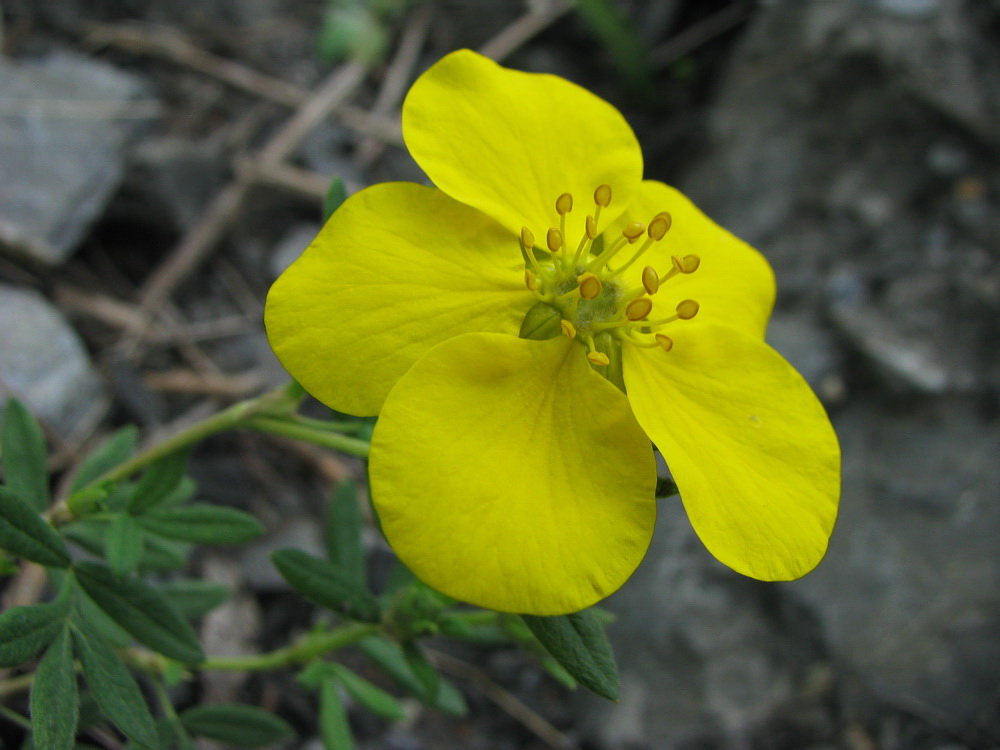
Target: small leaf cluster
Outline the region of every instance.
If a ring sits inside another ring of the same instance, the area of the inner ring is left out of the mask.
[[[488,645],[514,642],[537,656],[543,667],[570,688],[579,684],[604,697],[617,700],[618,678],[600,616],[592,610],[558,618],[523,617],[470,609],[422,584],[398,561],[387,586],[377,594],[370,587],[362,535],[367,523],[357,485],[342,481],[331,495],[325,527],[323,558],[290,547],[272,553],[273,564],[292,589],[324,612],[317,627],[276,651],[231,659],[204,654],[193,623],[229,598],[226,586],[182,576],[196,545],[243,544],[263,535],[264,527],[248,513],[198,500],[198,486],[185,472],[190,448],[203,433],[195,431],[190,444],[139,451],[136,428],[122,428],[84,458],[69,482],[66,496],[54,502],[50,494],[45,440],[39,424],[21,403],[11,398],[6,405],[0,437],[5,484],[0,485],[0,566],[5,574],[20,573],[31,563],[44,568],[51,593],[46,602],[16,606],[0,614],[0,668],[20,671],[0,684],[0,696],[28,690],[26,726],[37,748],[68,749],[93,731],[120,733],[133,748],[191,748],[198,736],[240,747],[261,747],[295,736],[295,730],[280,717],[251,705],[223,704],[174,707],[169,688],[203,671],[238,668],[247,671],[295,669],[300,687],[313,694],[318,708],[317,727],[325,748],[345,750],[354,746],[347,717],[351,705],[391,722],[406,717],[399,694],[452,716],[462,716],[469,710],[461,691],[440,674],[425,638],[441,636]],[[356,672],[329,658],[340,648],[355,646],[369,666]],[[282,418],[270,413],[266,421],[247,422],[253,429]],[[297,414],[290,414],[288,424],[304,424]],[[253,409],[233,411],[254,420]]]

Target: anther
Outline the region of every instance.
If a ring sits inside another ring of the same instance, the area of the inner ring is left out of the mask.
[[[628,303],[626,307],[626,317],[632,321],[638,321],[647,317],[652,310],[653,305],[651,300],[647,297],[640,297]]]
[[[538,289],[538,283],[537,279],[530,269],[525,268],[524,278],[526,287],[531,291],[534,291]]]
[[[666,352],[669,352],[673,347],[673,340],[669,337],[663,334],[656,333],[655,336],[656,343]]]
[[[691,299],[687,299],[680,302],[675,308],[678,317],[682,320],[689,320],[695,317],[700,309],[700,304],[696,301]]]
[[[563,237],[561,232],[555,228],[550,228],[547,233],[546,240],[548,248],[552,253],[557,251],[563,246]]]
[[[594,197],[595,204],[602,207],[607,207],[610,203],[612,194],[610,185],[602,184],[595,190]]]
[[[585,224],[585,229],[586,235],[589,240],[595,239],[597,235],[597,227],[596,222],[593,216],[587,214]]]
[[[669,229],[671,224],[668,214],[659,214],[650,221],[648,228],[649,237],[655,241],[661,240],[665,235]]]
[[[556,210],[559,215],[564,215],[572,211],[573,205],[573,199],[571,194],[567,193],[563,193],[556,199]]]
[[[574,339],[577,334],[576,329],[570,321],[563,319],[560,323],[561,328],[564,335],[570,339]]]
[[[622,231],[623,236],[627,239],[630,244],[635,242],[645,233],[646,227],[642,223],[636,222],[632,222],[624,227]]]
[[[532,232],[526,227],[522,227],[520,238],[525,250],[530,250],[534,245],[535,240]]]
[[[700,257],[697,255],[688,255],[681,258],[677,256],[672,256],[672,263],[677,272],[685,274],[689,274],[696,271],[700,265]]]
[[[654,295],[658,290],[660,282],[657,272],[652,266],[645,266],[641,274],[642,285],[648,295]]]
[[[587,272],[578,277],[577,281],[579,285],[580,296],[584,299],[589,300],[595,299],[600,293],[603,287],[600,277],[593,273]]]
[[[606,366],[610,364],[610,359],[605,353],[598,351],[592,351],[587,354],[588,361],[595,365],[602,366]]]

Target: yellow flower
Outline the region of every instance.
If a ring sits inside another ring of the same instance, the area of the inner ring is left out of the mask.
[[[403,105],[403,132],[410,152],[437,187],[388,182],[363,190],[345,202],[298,261],[279,278],[268,295],[265,317],[270,341],[279,359],[307,390],[338,412],[380,416],[371,444],[370,475],[373,499],[390,545],[420,579],[450,596],[500,611],[551,615],[581,610],[616,590],[637,567],[647,548],[654,524],[656,471],[651,440],[666,458],[695,531],[718,561],[762,581],[794,579],[810,571],[823,556],[835,518],[839,491],[839,448],[822,405],[799,375],[762,340],[774,298],[773,275],[763,256],[710,221],[679,192],[659,182],[642,180],[642,152],[628,124],[610,104],[558,77],[511,71],[467,50],[447,55],[417,80]]]

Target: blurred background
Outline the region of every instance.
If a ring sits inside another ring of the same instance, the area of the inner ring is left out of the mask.
[[[825,562],[803,581],[774,585],[744,579],[715,562],[695,538],[677,498],[663,499],[654,546],[634,578],[606,604],[619,618],[609,630],[623,676],[620,705],[565,691],[522,654],[508,649],[472,649],[442,657],[473,710],[461,720],[419,710],[396,726],[352,713],[360,748],[582,748],[608,750],[731,748],[969,750],[1000,747],[1000,7],[998,0],[580,0],[576,4],[539,0],[4,0],[0,76],[0,394],[21,397],[45,421],[56,473],[71,468],[83,451],[120,424],[137,422],[151,441],[230,402],[285,382],[263,334],[260,314],[268,285],[316,234],[330,177],[339,175],[350,192],[383,180],[425,180],[400,144],[399,103],[413,79],[439,57],[459,47],[477,48],[515,68],[560,74],[600,94],[624,112],[644,145],[646,176],[679,186],[713,218],[760,249],[774,266],[780,292],[768,339],[810,380],[829,410],[845,451],[841,515]],[[251,510],[272,529],[267,539],[229,554],[210,550],[194,562],[196,574],[229,584],[240,593],[201,625],[206,652],[242,653],[283,644],[313,616],[270,567],[267,551],[284,545],[319,550],[324,492],[343,477],[364,475],[361,463],[274,439],[236,435],[203,444],[192,466],[206,498]],[[267,705],[315,737],[314,714],[286,676],[209,675],[197,687],[201,702],[237,699]],[[369,539],[375,567],[390,554],[375,537]]]

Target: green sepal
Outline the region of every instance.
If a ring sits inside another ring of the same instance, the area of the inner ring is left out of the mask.
[[[538,302],[528,310],[522,321],[519,332],[519,337],[524,339],[539,340],[547,340],[557,337],[562,333],[560,312],[555,308],[544,302]]]
[[[379,622],[381,615],[381,609],[377,600],[367,589],[359,586],[344,574],[343,570],[332,563],[310,555],[298,549],[289,548],[272,552],[272,560],[281,575],[297,591],[315,603],[351,619],[373,623]]]
[[[56,637],[49,646],[38,667],[31,689],[30,706],[35,747],[51,750],[72,750],[74,744],[79,715],[79,691],[74,665],[71,634],[68,625],[64,624]]]
[[[118,656],[112,646],[97,633],[85,633],[74,627],[73,638],[87,684],[101,711],[128,737],[143,747],[156,749],[159,745],[155,723],[138,685]]]
[[[75,568],[76,578],[82,588],[98,606],[135,639],[169,658],[188,664],[204,661],[204,657],[197,636],[189,624],[164,595],[133,576],[127,576],[119,579],[106,567],[95,563],[81,562]]]
[[[588,609],[577,613],[553,617],[522,615],[524,622],[549,653],[578,683],[600,696],[617,702],[619,694],[619,679],[616,664],[602,626],[597,616]]]
[[[18,494],[36,512],[42,512],[47,508],[49,501],[47,454],[43,432],[37,420],[24,404],[15,398],[9,398],[4,408],[2,430],[0,430],[0,455],[2,455],[5,481],[10,490]]]
[[[265,533],[265,527],[253,516],[237,509],[204,503],[199,503],[151,511],[137,518],[138,523],[149,532],[171,540],[213,545],[240,544],[254,540]]]
[[[195,706],[180,713],[180,720],[184,728],[191,734],[226,743],[242,748],[264,747],[296,737],[295,731],[286,721],[263,709],[248,705],[233,703],[214,704]]]
[[[0,547],[15,555],[46,566],[64,568],[70,565],[71,560],[61,537],[39,514],[30,504],[8,487],[0,486]]]
[[[128,502],[127,509],[132,515],[138,515],[146,512],[162,503],[180,483],[184,476],[188,455],[188,449],[180,449],[151,464],[140,478]]]

